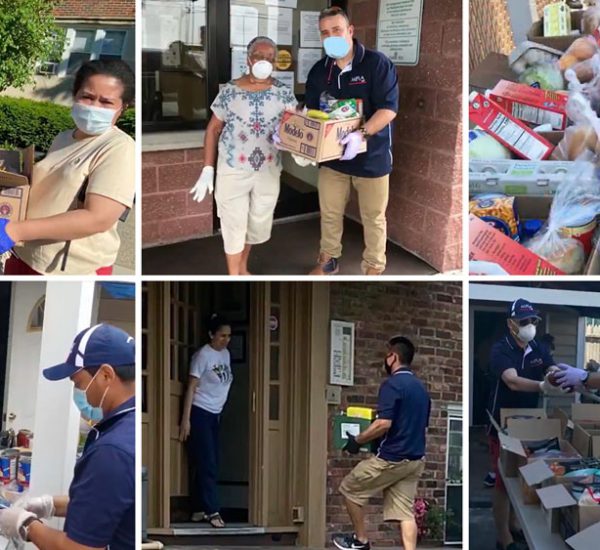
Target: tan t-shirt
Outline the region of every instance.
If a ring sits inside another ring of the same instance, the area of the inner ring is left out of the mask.
[[[73,130],[62,132],[54,140],[46,157],[34,165],[27,215],[27,219],[37,219],[51,216],[84,207],[77,199],[85,179],[88,178],[87,192],[108,197],[128,207],[132,207],[135,190],[135,142],[126,133],[115,127],[101,135],[78,140],[73,137]],[[65,268],[61,270],[67,244],[63,241],[31,241],[15,248],[17,255],[34,270],[43,274],[94,274],[97,269],[114,265],[120,245],[120,240],[117,230],[118,222],[107,231],[71,241]]]

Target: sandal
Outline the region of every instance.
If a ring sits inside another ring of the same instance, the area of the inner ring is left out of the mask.
[[[209,515],[205,515],[205,520],[214,528],[224,528],[225,526],[224,522],[221,516],[220,517],[220,513],[216,512],[216,513]]]

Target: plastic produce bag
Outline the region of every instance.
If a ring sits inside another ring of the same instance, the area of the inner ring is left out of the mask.
[[[566,129],[564,137],[552,153],[551,160],[567,160],[571,161],[582,160],[593,162],[600,166],[600,120],[596,112],[591,105],[590,99],[585,96],[581,90],[574,90],[570,94],[566,109],[567,115],[574,124]]]
[[[569,92],[579,92],[590,101],[591,107],[598,113],[600,105],[600,52],[589,59],[578,63],[565,71],[564,75],[567,82]]]
[[[519,83],[537,87],[544,90],[557,91],[565,89],[565,82],[561,71],[557,63],[544,63],[536,65],[530,66],[519,77]]]
[[[581,227],[593,220],[600,212],[600,181],[597,176],[597,170],[593,163],[582,161],[581,172],[577,175],[566,179],[559,186],[555,195],[546,224],[525,246],[557,267],[568,274],[578,274],[583,271],[586,259],[583,242],[568,236],[568,228]]]

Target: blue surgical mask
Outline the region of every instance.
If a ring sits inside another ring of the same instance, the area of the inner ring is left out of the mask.
[[[334,59],[342,59],[349,53],[350,49],[350,45],[344,37],[338,36],[332,36],[326,38],[323,42],[323,46],[327,55]]]
[[[88,135],[99,135],[104,133],[112,127],[112,123],[116,110],[86,105],[79,103],[75,103],[72,108],[71,113],[73,119],[78,129]]]
[[[87,399],[87,392],[99,372],[98,371],[84,390],[79,389],[75,387],[73,389],[73,399],[76,406],[84,417],[94,422],[97,422],[103,419],[104,414],[101,406],[104,399],[109,388],[107,388],[98,407],[93,407]]]

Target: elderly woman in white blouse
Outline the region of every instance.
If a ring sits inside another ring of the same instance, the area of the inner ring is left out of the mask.
[[[280,189],[281,155],[273,141],[273,135],[277,130],[284,111],[295,107],[297,103],[292,90],[271,76],[276,55],[276,44],[268,37],[258,36],[248,44],[247,60],[249,72],[240,78],[229,82],[220,91],[211,107],[213,113],[206,130],[204,149],[205,165],[198,181],[191,191],[196,201],[202,201],[207,191],[212,192],[216,165],[216,185],[215,198],[220,221],[229,275],[248,275],[248,259],[252,246],[270,240],[273,216]]]

